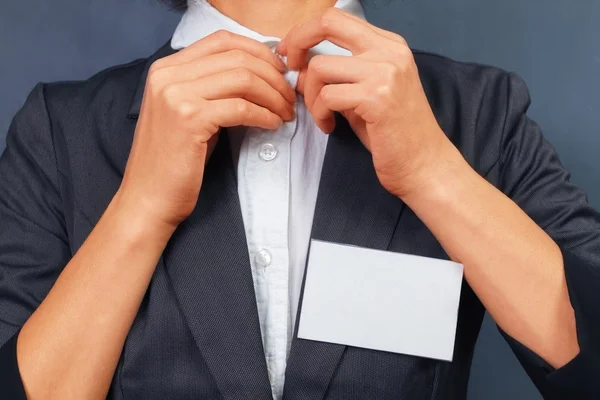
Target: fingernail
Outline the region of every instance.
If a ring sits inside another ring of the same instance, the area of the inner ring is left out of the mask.
[[[287,68],[286,64],[283,61],[279,60],[279,68],[281,72],[282,73],[286,73],[288,69]]]
[[[274,56],[278,67],[281,72],[285,72],[287,71],[287,67],[282,58],[279,54],[275,53],[274,52]]]
[[[282,56],[286,56],[287,54],[287,52],[285,40],[281,40],[277,45],[277,50]]]

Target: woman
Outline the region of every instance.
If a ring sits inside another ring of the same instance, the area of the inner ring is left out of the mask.
[[[0,379],[10,398],[49,399],[222,399],[378,399],[465,398],[470,360],[485,308],[489,311],[537,386],[546,398],[585,399],[599,397],[597,339],[600,335],[600,215],[588,206],[585,194],[568,181],[568,175],[535,123],[527,118],[528,93],[519,77],[494,68],[460,63],[410,49],[402,37],[367,23],[357,0],[244,0],[191,1],[171,42],[149,58],[103,71],[87,81],[37,85],[12,123],[0,164],[0,358],[4,373]],[[310,238],[462,262],[465,276],[452,362],[298,338],[296,328]]]

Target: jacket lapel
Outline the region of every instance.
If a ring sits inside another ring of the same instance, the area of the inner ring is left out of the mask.
[[[312,238],[327,241],[360,246],[383,250],[388,248],[404,205],[398,198],[388,193],[381,185],[374,170],[371,154],[367,151],[346,122],[338,113],[336,129],[329,139],[319,189],[312,231]],[[303,294],[302,289],[291,348],[286,370],[284,393],[284,399],[322,399],[347,346],[342,345],[301,339],[297,337],[298,326]]]
[[[262,342],[256,301],[245,233],[227,135],[223,134],[207,166],[198,202],[194,212],[178,228],[164,252],[163,260],[181,309],[196,342],[222,394],[225,399],[244,398],[263,399],[272,398]]]
[[[165,249],[157,268],[165,268],[181,310],[198,347],[225,399],[271,399],[272,395],[266,366],[247,244],[228,139],[224,130],[206,168],[199,198],[194,211],[177,229]],[[156,60],[174,53],[168,42],[149,59],[142,74],[128,114],[129,118],[137,118],[140,111],[147,75],[151,64]]]

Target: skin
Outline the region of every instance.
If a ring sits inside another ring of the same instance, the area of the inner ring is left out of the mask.
[[[381,185],[404,201],[432,231],[453,260],[463,263],[467,280],[501,328],[558,368],[578,354],[574,314],[568,298],[561,253],[556,244],[518,206],[473,171],[438,126],[422,88],[411,53],[402,37],[377,28],[346,13],[329,8],[333,1],[267,0],[213,0],[214,6],[244,25],[265,34],[284,38],[278,50],[288,56],[288,67],[301,70],[298,89],[317,123],[325,133],[333,129],[332,111],[342,112],[372,155]],[[17,356],[28,399],[105,399],[127,335],[163,249],[178,225],[191,213],[198,199],[205,164],[216,142],[221,127],[243,125],[274,129],[293,116],[294,92],[282,77],[284,67],[266,46],[234,34],[218,32],[177,53],[156,62],[150,70],[140,116],[122,184],[92,233],[63,271],[48,295],[22,328],[17,345]],[[306,64],[306,49],[326,39],[352,51],[353,57],[318,56]]]

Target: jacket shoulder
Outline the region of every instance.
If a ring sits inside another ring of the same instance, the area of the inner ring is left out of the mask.
[[[87,79],[76,81],[62,81],[42,84],[45,101],[45,111],[48,117],[49,130],[54,149],[57,169],[69,184],[64,187],[71,187],[81,196],[85,193],[93,193],[94,189],[93,181],[112,179],[116,182],[124,167],[128,156],[136,121],[128,117],[129,111],[148,59],[143,58],[126,64],[114,66],[101,71]],[[80,202],[94,204],[90,199]],[[68,199],[72,196],[69,188]],[[109,169],[112,174],[105,174]]]
[[[114,112],[126,114],[135,93],[140,78],[147,62],[148,58],[140,58],[128,63],[114,66],[105,69],[84,80],[73,80],[44,83],[45,93],[48,110],[51,116],[61,119],[65,116],[71,118],[80,119],[95,112],[110,113]]]
[[[496,67],[470,62],[462,62],[432,53],[421,51],[413,51],[414,56],[425,92],[438,122],[447,135],[474,168],[484,175],[494,166],[500,155],[502,139],[505,133],[507,117],[512,113],[525,112],[529,103],[529,94],[523,81],[515,74]],[[515,104],[523,105],[516,109]]]
[[[415,60],[423,79],[434,81],[439,84],[453,85],[465,89],[475,89],[495,84],[506,85],[508,77],[511,73],[501,68],[474,62],[468,62],[460,61],[434,53],[420,50],[412,50]]]

